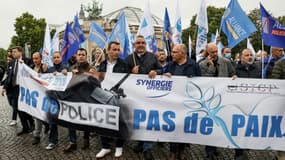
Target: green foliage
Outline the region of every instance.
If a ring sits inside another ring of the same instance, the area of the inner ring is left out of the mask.
[[[90,2],[86,7],[84,4],[84,9],[88,14],[88,19],[92,19],[90,20],[97,19],[99,16],[100,18],[100,16],[102,12],[103,6],[102,2],[101,4],[95,0],[93,0],[91,5]]]
[[[248,16],[256,27],[257,31],[255,32],[249,37],[251,42],[253,46],[256,51],[262,49],[261,31],[260,12],[259,8],[258,8],[251,10]],[[216,33],[216,29],[220,29],[220,22],[222,17],[225,10],[225,8],[216,8],[212,6],[207,7],[208,23],[209,30],[208,35],[208,41],[209,43],[211,37],[211,33],[215,34]],[[197,36],[197,25],[195,24],[195,20],[197,15],[194,15],[191,20],[190,23],[190,27],[184,30],[183,29],[182,36],[183,42],[188,45],[188,39],[190,33],[192,40],[195,40]],[[241,51],[242,49],[246,48],[246,38],[232,49],[232,53],[237,53]],[[222,42],[226,47],[227,44],[227,38],[224,33],[220,30],[220,35]],[[285,25],[285,16],[281,16],[282,17],[275,18],[283,25]],[[269,47],[264,45],[264,49],[268,52],[269,52]]]
[[[25,45],[25,43],[29,43],[31,46],[31,52],[39,51],[42,47],[43,45],[44,36],[45,32],[45,28],[46,24],[45,19],[41,18],[42,19],[37,19],[32,15],[27,12],[25,13],[24,13],[19,17],[16,18],[16,21],[14,25],[16,34],[17,35],[12,37],[10,47],[18,45],[24,47]]]
[[[6,59],[8,52],[8,51],[2,48],[0,48],[0,65],[2,66],[6,66]]]
[[[217,8],[212,6],[208,6],[210,7],[207,7],[208,27],[208,31],[209,29],[208,36],[208,41],[210,41],[211,37],[211,33],[215,34],[217,29],[220,29],[220,25],[221,17],[222,17],[225,10],[225,8]],[[188,40],[189,34],[190,34],[193,41],[195,41],[197,36],[197,26],[195,23],[195,22],[197,15],[194,15],[191,20],[190,23],[190,27],[182,31],[182,38],[184,43],[187,44],[188,44]],[[226,44],[226,39],[223,33],[221,33],[221,36],[223,44]]]

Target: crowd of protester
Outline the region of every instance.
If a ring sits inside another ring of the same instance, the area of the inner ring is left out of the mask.
[[[32,58],[32,62],[22,56],[23,51],[21,47],[15,47],[11,49],[11,53],[7,57],[7,68],[1,68],[1,79],[5,77],[1,84],[3,85],[2,96],[6,95],[10,106],[12,107],[12,119],[9,125],[13,126],[17,125],[17,116],[19,116],[22,127],[21,131],[17,133],[17,136],[33,132],[33,140],[30,145],[36,145],[40,143],[43,128],[45,133],[49,133],[49,141],[46,150],[52,150],[58,145],[58,125],[52,122],[43,122],[22,111],[18,110],[19,85],[17,83],[17,71],[18,63],[24,63],[40,74],[45,73],[52,73],[55,75],[60,72],[66,75],[69,70],[74,74],[84,74],[92,76],[100,81],[104,80],[106,74],[119,73],[146,74],[151,78],[155,78],[155,76],[163,74],[168,77],[175,76],[182,76],[193,77],[197,76],[214,77],[249,78],[259,78],[264,77],[268,78],[281,79],[285,79],[285,64],[284,51],[282,48],[272,47],[272,52],[270,57],[265,51],[254,55],[250,49],[244,49],[233,59],[234,55],[229,47],[224,47],[220,56],[218,53],[218,48],[216,43],[210,43],[201,51],[196,60],[191,59],[193,53],[187,53],[187,47],[183,44],[172,45],[166,50],[160,49],[154,54],[146,50],[146,42],[143,36],[137,36],[134,43],[135,51],[124,60],[119,58],[120,50],[120,43],[114,41],[109,43],[105,54],[102,49],[96,48],[94,58],[90,64],[87,60],[87,51],[81,47],[77,52],[68,62],[68,64],[63,64],[60,52],[54,52],[52,58],[53,66],[48,69],[47,65],[42,63],[42,55],[38,52],[33,53]],[[123,154],[123,146],[126,140],[107,137],[100,135],[102,149],[96,154],[96,158],[102,158],[111,153],[111,143],[115,140],[115,150],[114,157],[121,157]],[[177,159],[184,160],[188,159],[185,153],[186,144],[180,143],[169,143],[170,154],[168,159],[173,160]],[[136,153],[142,152],[145,159],[148,160],[154,159],[152,153],[154,142],[140,142],[133,148]],[[68,144],[64,147],[63,152],[66,153],[71,152],[77,149],[76,136],[76,130],[68,128],[69,140]],[[216,147],[212,146],[205,146],[205,150],[208,159],[213,159],[219,154]],[[235,149],[235,159],[247,159],[246,150],[240,149]],[[82,149],[88,149],[90,145],[89,140],[90,132],[84,132],[83,143]],[[6,76],[4,76],[4,70],[6,70]]]

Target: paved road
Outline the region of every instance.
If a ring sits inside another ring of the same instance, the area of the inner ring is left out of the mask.
[[[62,151],[63,147],[67,142],[67,129],[63,128],[59,128],[59,143],[55,150],[49,151],[45,150],[45,146],[47,145],[47,141],[48,135],[43,134],[41,138],[41,143],[38,145],[31,145],[32,139],[32,134],[28,134],[21,136],[16,136],[17,131],[21,130],[21,126],[19,120],[17,126],[12,127],[8,126],[11,118],[11,109],[7,102],[6,97],[0,97],[0,160],[65,160],[94,160],[96,154],[100,149],[100,141],[97,135],[90,138],[91,145],[89,150],[81,150],[83,133],[81,132],[77,132],[78,138],[78,149],[71,153],[65,155]],[[187,154],[190,160],[204,160],[206,156],[204,150],[204,146],[198,145],[191,145],[187,149]],[[118,159],[125,160],[141,160],[143,159],[141,154],[137,154],[132,151],[132,147],[134,146],[135,142],[127,142],[124,148],[124,155]],[[153,152],[156,160],[166,160],[169,154],[168,144],[164,143],[160,143],[155,145]],[[246,152],[251,160],[270,160],[273,153],[270,151],[251,151]],[[219,148],[218,151],[221,153],[218,158],[220,160],[229,160],[233,159],[234,151],[230,149]],[[110,160],[114,159],[113,154],[112,154],[103,159]]]

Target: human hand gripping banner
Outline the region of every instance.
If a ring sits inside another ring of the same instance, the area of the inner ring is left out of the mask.
[[[204,77],[188,78],[180,76],[174,76],[171,78],[158,76],[154,79],[150,79],[145,75],[131,75],[120,85],[127,97],[119,99],[118,106],[114,105],[110,105],[107,107],[99,106],[97,100],[87,95],[92,95],[95,90],[93,86],[97,86],[88,78],[78,78],[78,81],[74,80],[74,75],[71,81],[76,82],[81,82],[80,86],[84,86],[84,91],[78,88],[74,91],[71,89],[73,85],[69,84],[64,94],[75,95],[71,100],[69,96],[58,96],[58,104],[62,104],[55,113],[53,118],[58,118],[58,122],[65,126],[71,125],[76,128],[83,130],[93,130],[101,134],[136,140],[190,143],[232,148],[266,149],[279,150],[284,150],[285,146],[284,139],[284,133],[285,129],[284,120],[285,92],[284,80],[274,80],[246,79],[238,78],[235,80],[228,78],[208,78]],[[102,84],[102,88],[109,89],[125,75],[123,74],[111,74],[106,76]],[[25,88],[31,88],[31,83],[25,84]],[[82,85],[81,79],[87,83]],[[54,92],[58,95],[61,92]]]

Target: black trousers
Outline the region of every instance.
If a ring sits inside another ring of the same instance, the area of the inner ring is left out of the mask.
[[[102,148],[106,149],[110,149],[110,140],[111,142],[113,138],[101,136],[101,140]],[[123,147],[124,141],[125,140],[120,139],[116,139],[116,147]]]
[[[11,102],[13,105],[13,109],[16,109],[15,113],[19,112],[18,113],[23,129],[23,131],[27,132],[30,131],[31,127],[34,126],[34,121],[31,115],[28,114],[22,111],[18,110],[18,104],[19,90],[19,86],[14,86],[16,87],[12,87],[9,92],[12,92],[8,94],[14,96],[10,97]],[[14,112],[13,115],[14,117]]]

